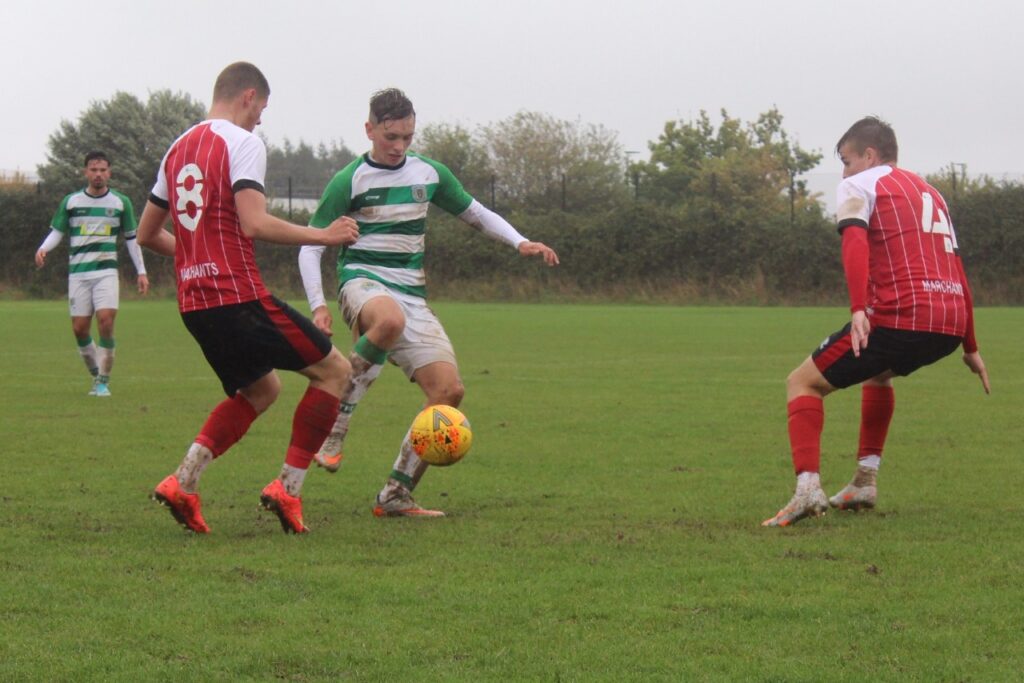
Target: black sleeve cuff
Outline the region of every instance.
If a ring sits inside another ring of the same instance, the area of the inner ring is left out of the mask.
[[[169,210],[169,202],[160,198],[155,195],[151,193],[148,198],[149,201],[160,208],[164,210]]]
[[[837,224],[837,231],[841,234],[847,227],[858,227],[866,230],[868,228],[868,224],[861,219],[844,219]]]
[[[256,190],[262,194],[266,194],[263,185],[253,180],[247,179],[238,181],[232,186],[232,191],[236,193],[244,189],[252,189]]]

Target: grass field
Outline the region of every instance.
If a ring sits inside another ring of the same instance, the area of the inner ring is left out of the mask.
[[[388,368],[356,412],[341,473],[310,472],[304,492],[308,536],[284,536],[272,514],[257,509],[258,491],[277,474],[303,381],[287,375],[281,399],[235,448],[209,468],[201,486],[210,537],[187,536],[147,495],[176,465],[221,391],[170,302],[127,302],[119,316],[112,399],[87,398],[88,379],[74,348],[63,302],[0,302],[0,396],[4,441],[0,526],[0,681],[278,680],[297,681],[865,681],[1018,681],[1024,666],[1024,477],[1020,459],[1024,448],[1024,309],[978,310],[979,339],[994,382],[991,397],[954,357],[897,384],[897,409],[881,474],[878,511],[830,515],[782,530],[758,526],[789,499],[793,479],[786,440],[783,378],[844,317],[844,310],[437,304],[458,352],[468,394],[462,407],[474,424],[474,449],[462,464],[428,472],[416,495],[451,514],[445,520],[377,520],[369,512],[421,397],[396,368]],[[855,389],[827,399],[822,479],[831,494],[853,471],[860,397]]]

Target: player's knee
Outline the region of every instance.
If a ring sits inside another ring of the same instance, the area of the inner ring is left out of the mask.
[[[262,414],[275,402],[279,395],[282,387],[280,379],[276,373],[272,372],[239,391],[253,407],[257,414]]]
[[[400,311],[396,311],[394,314],[382,317],[375,321],[371,335],[376,339],[377,345],[386,348],[390,348],[399,338],[403,332],[405,327],[405,318]]]
[[[787,399],[790,400],[796,396],[807,394],[812,387],[808,381],[806,374],[803,370],[803,365],[792,371],[787,377],[786,384]]]
[[[317,372],[313,379],[322,383],[325,389],[333,393],[340,395],[343,391],[351,376],[351,366],[349,362],[335,347],[316,367]]]
[[[451,382],[443,384],[436,389],[430,402],[434,404],[440,404],[458,407],[463,399],[465,394],[465,387],[461,381],[456,380]]]
[[[795,369],[789,373],[786,379],[786,386],[787,392],[791,393],[794,389],[798,388],[800,383],[799,378],[799,369]]]
[[[328,370],[332,381],[336,383],[340,392],[351,377],[351,364],[335,347],[327,357],[329,365]]]

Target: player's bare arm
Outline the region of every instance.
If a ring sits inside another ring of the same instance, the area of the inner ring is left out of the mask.
[[[256,189],[243,189],[235,194],[235,202],[242,230],[251,239],[286,245],[311,245],[324,246],[351,245],[359,238],[358,224],[350,217],[342,216],[323,229],[296,225],[267,213],[266,208],[266,196]]]
[[[148,200],[137,227],[136,239],[139,245],[165,256],[173,257],[176,243],[174,235],[170,232],[163,229],[168,216],[169,211]],[[146,285],[148,290],[148,278]]]
[[[35,255],[35,263],[37,268],[41,268],[45,265],[45,261],[47,252],[41,249],[38,249]]]
[[[972,352],[965,352],[962,357],[963,361],[972,372],[978,375],[986,394],[991,394],[989,378],[985,364],[978,351]]]
[[[552,249],[543,243],[539,242],[526,241],[521,243],[518,247],[519,254],[526,257],[533,256],[540,256],[548,266],[554,266],[560,263],[557,253]]]

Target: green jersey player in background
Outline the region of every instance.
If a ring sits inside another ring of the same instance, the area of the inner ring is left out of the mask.
[[[506,221],[471,197],[444,164],[407,151],[415,133],[416,115],[411,101],[399,89],[385,89],[372,95],[366,130],[372,149],[336,174],[325,189],[310,225],[323,228],[339,217],[349,215],[359,223],[360,239],[340,252],[337,269],[339,284],[338,302],[346,324],[352,329],[355,343],[350,359],[353,374],[341,398],[341,411],[331,433],[315,457],[319,465],[333,472],[341,465],[343,443],[353,411],[389,358],[420,386],[426,398],[425,405],[443,404],[458,407],[465,394],[453,348],[441,323],[427,305],[423,266],[425,223],[429,204],[434,204],[492,238],[515,248],[522,256],[540,256],[549,267],[559,264],[557,253],[543,243],[529,241]],[[441,517],[443,511],[420,508],[411,495],[428,466],[413,451],[407,433],[386,483],[378,495],[372,512],[377,516]],[[315,325],[330,335],[333,320],[323,293],[320,263],[325,248],[307,245],[300,250],[299,264]]]
[[[114,324],[119,302],[119,286],[117,252],[117,235],[124,235],[127,249],[136,269],[138,292],[147,294],[149,284],[141,251],[135,239],[136,219],[130,198],[109,187],[110,163],[104,152],[95,151],[86,154],[83,171],[88,186],[64,197],[51,221],[51,230],[35,254],[35,262],[38,268],[44,267],[47,254],[61,242],[65,234],[69,236],[69,304],[73,332],[82,358],[94,381],[88,395],[110,397],[109,382],[114,359]],[[92,318],[95,314],[99,338],[98,349],[91,336]]]

